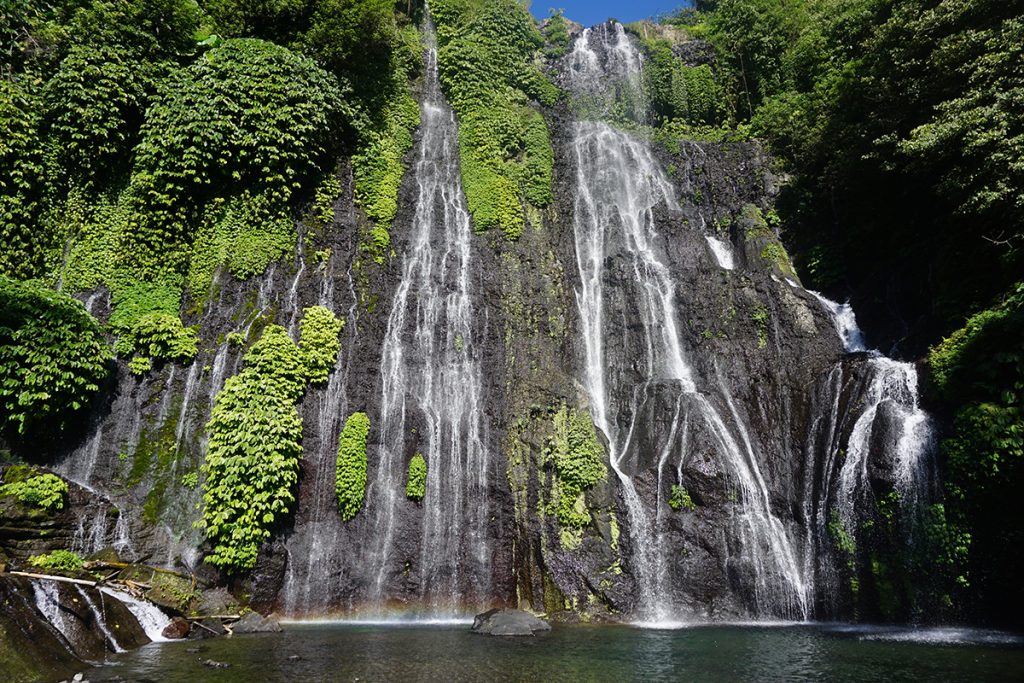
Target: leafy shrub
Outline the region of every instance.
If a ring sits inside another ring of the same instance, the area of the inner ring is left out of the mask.
[[[605,479],[607,475],[607,469],[604,463],[604,450],[599,441],[588,413],[569,409],[563,405],[553,418],[554,435],[547,445],[546,454],[553,462],[557,476],[558,496],[556,516],[565,533],[561,536],[563,548],[572,549],[580,544],[582,530],[592,519],[586,506],[584,492],[595,484]]]
[[[194,327],[184,327],[179,316],[162,313],[149,313],[136,320],[130,329],[120,336],[115,346],[117,353],[127,356],[134,354],[132,371],[141,374],[138,370],[146,371],[152,366],[152,359],[163,359],[185,363],[196,356],[198,335]]]
[[[339,438],[339,447],[336,465],[336,492],[343,521],[348,521],[354,518],[362,508],[367,478],[367,439],[371,423],[365,413],[355,412],[347,419]]]
[[[335,145],[336,131],[354,116],[336,80],[308,59],[277,45],[254,39],[227,40],[184,70],[165,80],[160,94],[146,116],[132,183],[146,218],[138,225],[134,257],[142,274],[165,271],[169,267],[181,273],[186,255],[174,246],[191,241],[191,226],[203,216],[207,202],[218,196],[232,196],[247,192],[264,198],[272,211],[285,208],[296,192],[322,168]]]
[[[671,489],[669,504],[672,509],[677,511],[684,510],[692,512],[697,508],[688,491],[682,485],[674,484]]]
[[[322,384],[327,382],[328,376],[336,362],[340,346],[339,336],[345,322],[339,319],[329,310],[319,305],[304,309],[300,327],[300,348],[305,364],[307,376],[311,384]]]
[[[50,553],[46,554],[31,556],[29,559],[29,563],[34,566],[41,569],[53,571],[70,572],[76,572],[82,569],[84,564],[82,559],[77,553],[66,550],[55,550]]]
[[[45,473],[17,481],[10,482],[0,486],[0,496],[12,495],[21,503],[37,507],[49,512],[53,512],[63,509],[68,486],[60,477],[49,473]]]
[[[180,479],[180,483],[183,488],[193,489],[198,486],[198,473],[193,471],[194,472],[188,472],[182,475]]]
[[[209,442],[204,472],[206,476],[203,486],[203,517],[197,524],[214,544],[205,561],[231,572],[249,570],[254,567],[259,549],[276,521],[288,514],[294,502],[301,453],[302,421],[295,405],[305,387],[305,371],[300,351],[282,326],[270,325],[245,355],[243,371],[229,379],[217,395],[207,427]]]
[[[147,92],[151,87],[144,69],[140,69],[136,55],[110,46],[79,45],[72,48],[57,72],[44,88],[44,100],[48,113],[49,131],[59,151],[62,167],[69,169],[82,183],[103,182],[104,176],[124,164],[137,139],[147,101]]]
[[[416,453],[409,463],[406,490],[406,494],[409,499],[418,502],[424,499],[427,474],[427,464],[422,454]]]
[[[568,31],[568,25],[560,9],[551,15],[541,26],[541,31],[547,44],[544,49],[545,55],[552,59],[558,59],[568,52],[570,45],[570,39]]]
[[[96,322],[77,300],[33,282],[18,282],[0,275],[0,409],[0,429],[14,431],[23,436],[32,428],[51,421],[61,429],[73,413],[86,405],[109,374],[111,353]]]

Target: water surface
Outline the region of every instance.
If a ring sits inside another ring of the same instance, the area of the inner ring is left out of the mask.
[[[469,633],[465,625],[415,626],[336,624],[289,625],[283,633],[148,645],[134,652],[113,656],[108,663],[87,673],[90,681],[232,682],[249,681],[479,681],[651,681],[674,680],[717,681],[792,681],[871,682],[886,680],[915,681],[1024,681],[1024,639],[999,632],[959,629],[898,629],[841,625],[739,626],[709,626],[669,630],[613,626],[556,626],[551,633],[532,638],[496,638]],[[230,663],[229,669],[211,669],[202,664],[209,659]]]

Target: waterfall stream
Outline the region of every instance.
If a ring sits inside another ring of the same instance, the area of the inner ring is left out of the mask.
[[[686,441],[690,430],[700,424],[716,447],[739,489],[737,526],[756,579],[755,593],[759,612],[807,619],[811,592],[793,542],[781,521],[772,512],[768,489],[760,469],[760,456],[723,380],[696,377],[676,326],[682,317],[677,305],[674,282],[662,256],[664,247],[654,216],[659,207],[671,212],[680,210],[671,184],[646,143],[603,122],[583,121],[574,124],[572,146],[577,168],[573,224],[580,283],[576,296],[585,348],[585,380],[595,424],[607,437],[611,465],[619,479],[633,545],[633,568],[639,592],[635,616],[641,620],[658,622],[681,617],[671,603],[666,568],[668,560],[659,527],[664,500],[643,500],[630,469],[630,450],[635,449],[642,404],[654,392],[676,394],[675,418],[658,460],[660,466],[672,456],[679,464],[687,456]],[[569,86],[587,114],[613,110],[606,98],[627,92],[641,122],[645,113],[639,87],[642,58],[618,23],[582,31],[568,59]],[[612,338],[607,317],[627,315],[625,301],[640,323],[622,326],[622,338]],[[731,267],[731,257],[714,252],[721,268]],[[639,350],[641,358],[620,357],[622,349]],[[640,341],[628,337],[632,334],[642,335]]]
[[[412,561],[423,606],[439,613],[449,613],[488,595],[490,551],[485,532],[489,514],[487,494],[488,458],[481,375],[481,349],[473,323],[475,314],[471,247],[473,232],[460,183],[456,118],[439,89],[434,29],[428,20],[424,36],[427,45],[419,153],[413,171],[417,190],[410,242],[401,257],[401,274],[388,321],[381,362],[382,399],[379,426],[381,443],[379,461],[367,491],[367,511],[372,517],[372,538],[376,546],[369,560],[378,572],[370,593],[371,602],[382,604],[388,598],[388,580],[399,572],[409,549],[400,547],[396,534],[400,508],[414,504],[404,498],[407,465],[414,452],[423,453],[428,469],[425,498],[422,502],[419,557]]]

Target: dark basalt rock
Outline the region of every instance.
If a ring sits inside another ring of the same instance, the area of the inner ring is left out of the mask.
[[[234,634],[241,634],[271,632],[281,632],[282,628],[274,615],[265,617],[255,612],[250,612],[231,627]]]
[[[496,636],[532,636],[538,632],[548,631],[552,628],[548,623],[525,611],[513,609],[493,609],[476,616],[471,631],[475,633]]]

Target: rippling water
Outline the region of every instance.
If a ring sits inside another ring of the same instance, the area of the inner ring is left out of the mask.
[[[965,629],[908,629],[841,625],[709,626],[669,630],[620,626],[556,626],[552,632],[531,639],[493,638],[469,633],[466,626],[320,624],[290,625],[283,634],[256,635],[200,641],[153,644],[113,659],[86,675],[92,681],[230,681],[543,681],[658,681],[667,680],[734,681],[1001,681],[1024,680],[1024,638],[999,632]],[[202,663],[210,659],[231,664],[227,669],[211,669]]]

